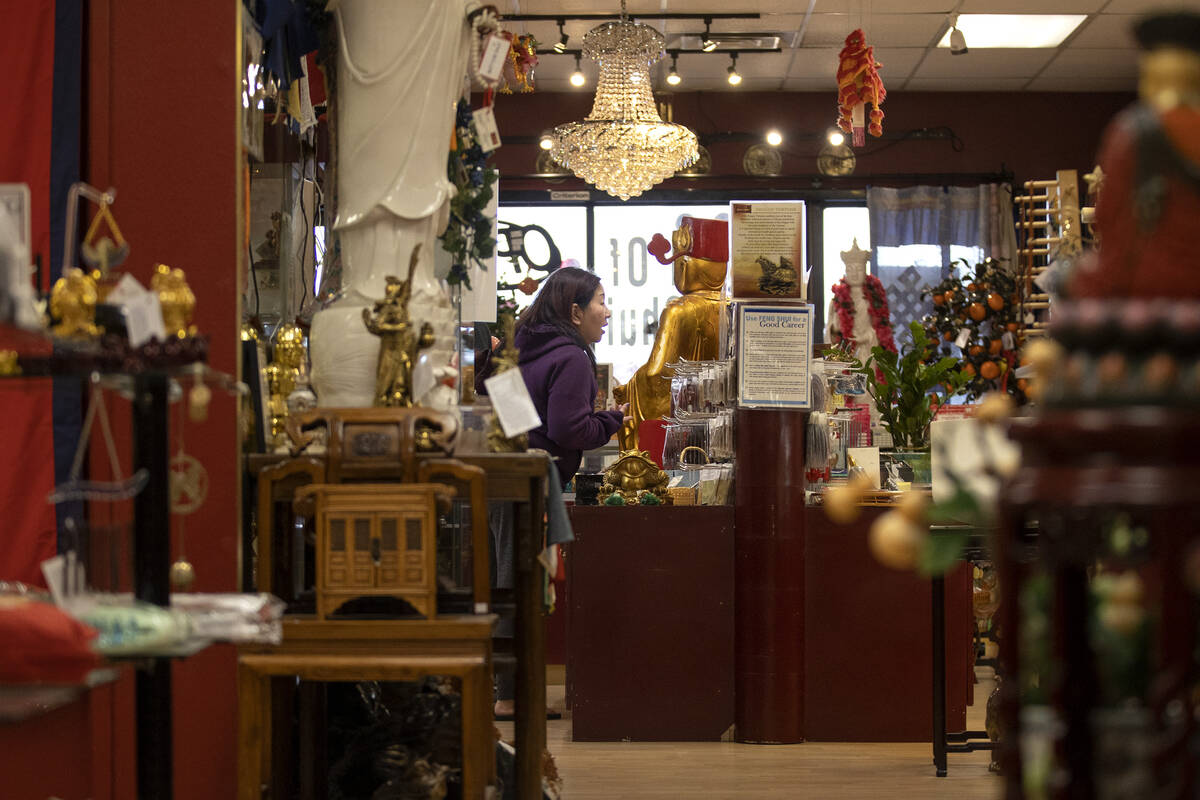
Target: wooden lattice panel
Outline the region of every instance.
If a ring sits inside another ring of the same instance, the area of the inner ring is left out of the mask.
[[[1023,342],[1030,336],[1043,336],[1049,325],[1051,296],[1036,284],[1037,279],[1044,274],[1056,258],[1070,260],[1078,256],[1082,248],[1082,235],[1077,172],[1073,170],[1057,171],[1055,180],[1027,181],[1024,185],[1024,193],[1013,198],[1018,211],[1017,230],[1020,304],[1019,317],[1022,326],[1018,338]]]

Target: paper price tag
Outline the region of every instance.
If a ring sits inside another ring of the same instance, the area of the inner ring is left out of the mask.
[[[1015,347],[1015,338],[1012,333],[1006,331],[1002,337],[1002,346],[1004,350],[1013,350]]]
[[[492,81],[498,80],[503,69],[507,55],[511,45],[508,39],[498,34],[492,34],[487,38],[478,71],[480,77]]]
[[[505,436],[510,438],[533,429],[541,425],[541,420],[525,385],[519,368],[515,368],[487,379],[485,385],[492,402],[493,408],[499,420]]]
[[[147,290],[129,273],[125,273],[119,280],[116,286],[110,291],[105,300],[106,304],[120,307],[146,294]]]
[[[501,146],[501,142],[492,107],[486,106],[472,112],[476,135],[479,145],[484,152],[490,152]]]
[[[166,334],[158,296],[147,291],[139,297],[123,304],[122,309],[125,319],[130,347],[136,348],[155,337],[162,341],[166,340]]]
[[[967,327],[959,330],[959,332],[957,337],[954,342],[955,346],[961,349],[965,347],[969,341],[970,337],[970,331]]]

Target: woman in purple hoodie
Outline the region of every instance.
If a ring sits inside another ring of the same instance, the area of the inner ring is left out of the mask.
[[[514,337],[523,378],[543,424],[529,433],[530,446],[547,450],[553,456],[564,486],[573,478],[580,464],[583,451],[600,447],[609,440],[622,425],[625,410],[593,411],[597,388],[595,361],[592,345],[601,339],[610,316],[600,279],[593,273],[575,267],[564,267],[555,271],[547,278],[531,306],[524,311],[516,325]]]
[[[543,424],[529,432],[529,446],[546,450],[555,458],[555,465],[564,486],[575,476],[585,450],[596,449],[608,441],[623,424],[625,408],[596,412],[594,408],[597,386],[592,345],[601,339],[610,314],[598,276],[573,266],[557,269],[546,279],[532,305],[523,312],[514,331],[514,342],[519,351],[519,369]],[[509,505],[502,503],[489,504],[489,523],[493,539],[493,585],[497,588],[512,588],[512,520]],[[502,719],[512,718],[514,688],[512,675],[497,673],[495,715]],[[496,637],[512,637],[511,627],[505,619],[497,628]]]

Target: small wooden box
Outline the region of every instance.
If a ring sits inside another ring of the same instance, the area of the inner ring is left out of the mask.
[[[428,619],[436,616],[436,530],[439,505],[446,506],[455,493],[451,487],[440,484],[310,484],[297,490],[297,502],[312,499],[317,533],[316,593],[318,618],[327,619],[347,600],[367,596],[391,596],[403,598]]]

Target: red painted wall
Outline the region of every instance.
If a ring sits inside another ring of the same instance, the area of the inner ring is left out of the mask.
[[[1102,128],[1114,114],[1134,99],[1125,93],[907,93],[894,90],[885,102],[884,134],[890,138],[915,129],[950,127],[963,145],[958,153],[947,140],[868,139],[866,147],[857,150],[857,175],[883,176],[872,179],[823,179],[824,188],[905,184],[903,179],[885,177],[906,173],[997,173],[1005,166],[1020,180],[1052,178],[1057,169],[1075,169],[1085,172],[1092,168]],[[744,176],[740,161],[751,141],[725,141],[707,145],[713,159],[713,175],[729,178],[671,179],[661,186],[670,189],[706,189],[760,187],[797,189],[810,187],[823,132],[835,122],[834,93],[707,92],[674,95],[674,120],[692,128],[704,142],[706,135],[733,131],[761,135],[774,126],[785,134],[783,175],[806,178],[751,179]],[[585,117],[590,111],[593,92],[498,96],[495,111],[505,143],[494,156],[502,177],[502,189],[586,188],[582,182],[570,179],[551,186],[546,180],[516,178],[533,172],[538,148],[533,141],[545,128]]]
[[[237,121],[238,0],[168,4],[150,0],[92,0],[87,4],[85,73],[84,178],[97,187],[117,187],[114,211],[132,251],[125,268],[146,285],[157,262],[184,269],[198,301],[194,322],[210,339],[210,365],[231,375],[237,372],[239,233],[237,208],[240,179]],[[214,648],[174,666],[175,798],[190,800],[233,797],[236,793],[236,720],[235,653],[229,646]],[[239,465],[235,399],[215,390],[207,422],[186,425],[186,450],[205,465],[210,481],[207,503],[187,520],[187,553],[197,572],[196,592],[237,590]],[[95,785],[96,799],[133,797],[131,693],[118,691],[110,711],[95,703],[96,749],[111,748],[112,786]],[[113,741],[102,741],[105,719],[112,719]],[[112,416],[126,430],[126,405]],[[96,781],[104,784],[106,769],[97,764]]]

